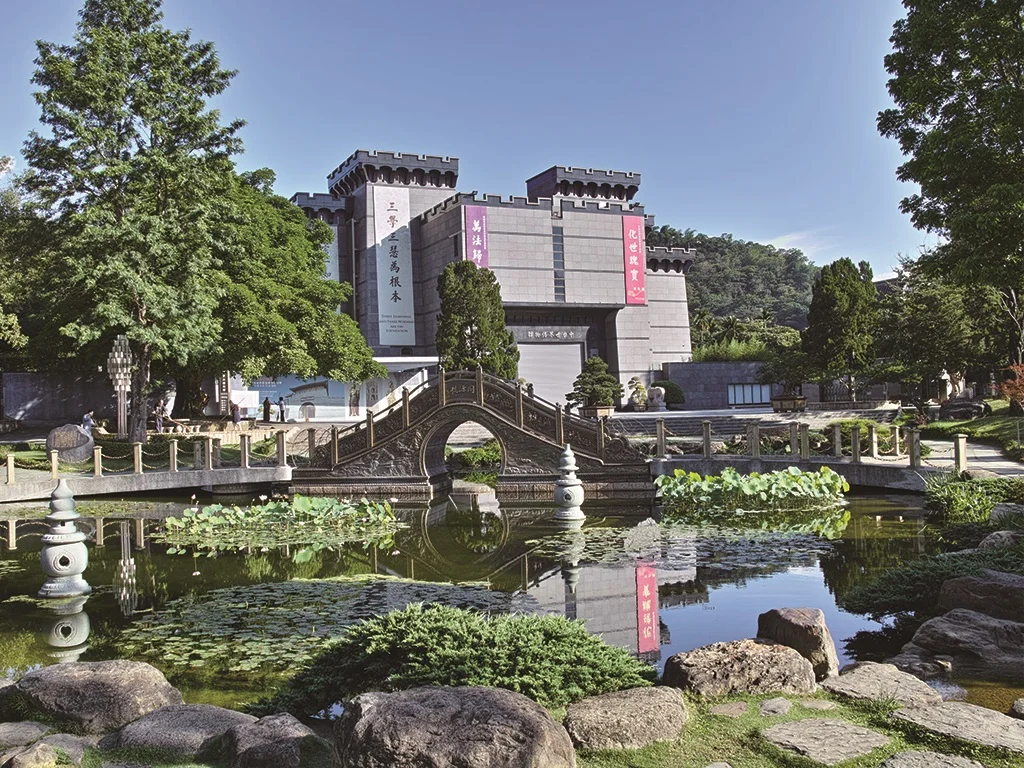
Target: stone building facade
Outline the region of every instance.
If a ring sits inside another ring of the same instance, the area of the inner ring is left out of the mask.
[[[436,288],[438,277],[447,264],[467,258],[492,270],[500,283],[508,327],[513,331],[521,352],[520,376],[533,384],[538,397],[562,403],[586,357],[599,354],[624,384],[635,375],[646,383],[660,376],[663,363],[689,361],[691,353],[685,277],[695,254],[685,249],[645,248],[644,234],[654,221],[634,199],[642,181],[638,173],[555,166],[527,180],[525,197],[457,192],[458,158],[358,150],[328,175],[328,193],[296,193],[291,201],[333,228],[336,236],[330,252],[328,278],[352,283],[354,297],[342,310],[355,317],[375,354],[401,379],[403,371],[421,374],[425,362],[437,357],[434,342],[440,306]],[[360,407],[375,406],[365,385]]]

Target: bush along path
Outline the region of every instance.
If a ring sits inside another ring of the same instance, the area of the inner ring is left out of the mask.
[[[216,768],[271,765],[280,768],[324,766],[531,766],[535,768],[723,768],[808,768],[819,765],[847,768],[1019,768],[1024,762],[1024,720],[960,702],[944,702],[932,687],[888,664],[858,663],[836,674],[836,651],[820,610],[781,608],[760,615],[756,638],[707,646],[670,657],[661,684],[652,687],[653,669],[563,618],[487,617],[471,612],[431,606],[411,608],[370,620],[305,668],[277,702],[264,701],[262,717],[202,704],[187,704],[157,669],[139,661],[79,662],[46,667],[0,689],[0,765],[189,765]],[[274,704],[307,711],[336,695],[344,699],[344,712],[334,725],[317,729],[326,739]],[[502,653],[498,641],[517,643],[514,653]]]

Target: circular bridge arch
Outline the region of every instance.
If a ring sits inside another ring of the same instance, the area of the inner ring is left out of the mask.
[[[452,433],[463,424],[474,422],[487,429],[497,441],[501,450],[501,459],[498,470],[499,477],[505,475],[509,461],[509,446],[503,436],[503,423],[494,417],[485,409],[471,404],[461,403],[440,408],[435,414],[422,442],[420,454],[420,461],[425,473],[429,477],[435,477],[448,471],[445,453],[445,448]]]

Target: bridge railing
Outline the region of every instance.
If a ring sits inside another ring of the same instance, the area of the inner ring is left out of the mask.
[[[715,456],[740,455],[756,459],[775,456],[787,456],[804,461],[828,458],[855,463],[885,463],[905,465],[913,469],[937,465],[928,461],[922,449],[919,429],[893,426],[888,430],[883,448],[879,443],[879,428],[869,424],[863,434],[860,425],[852,425],[846,438],[839,424],[831,426],[831,436],[823,440],[820,433],[812,432],[809,424],[797,422],[763,428],[757,423],[747,424],[745,435],[715,435],[710,419],[702,421],[702,437],[670,440],[664,419],[656,419],[655,443],[645,446],[653,459],[711,458]],[[953,440],[951,469],[959,473],[967,470],[967,434],[956,434]],[[767,436],[775,439],[763,440]]]
[[[3,459],[2,481],[5,486],[63,478],[79,478],[140,475],[154,473],[174,473],[193,470],[244,469],[256,466],[286,466],[288,454],[285,431],[281,430],[257,441],[255,450],[251,434],[241,433],[238,446],[224,446],[220,438],[212,437],[190,438],[186,444],[173,439],[161,444],[119,443],[94,446],[92,459],[80,462],[61,461],[57,450],[47,451],[45,460],[24,460],[11,451]]]

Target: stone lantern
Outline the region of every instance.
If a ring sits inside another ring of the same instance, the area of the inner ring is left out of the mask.
[[[88,552],[84,541],[88,537],[77,529],[75,522],[80,516],[75,510],[75,500],[65,479],[60,479],[49,500],[50,513],[45,519],[50,526],[49,531],[42,536],[41,567],[48,578],[38,593],[40,597],[75,597],[91,593],[91,588],[82,576],[88,564]]]
[[[584,500],[584,491],[582,483],[575,475],[578,468],[570,445],[566,444],[560,460],[560,469],[561,477],[555,481],[555,488],[553,498],[555,503],[558,508],[555,514],[555,520],[560,523],[572,523],[576,527],[580,527],[585,519],[581,506]]]

